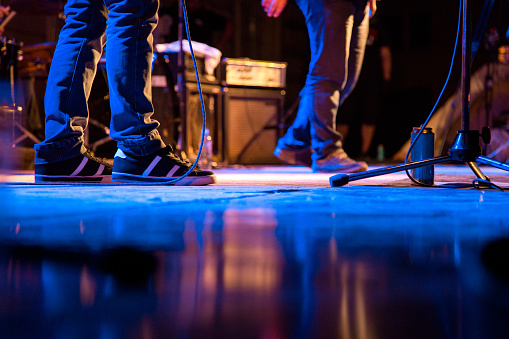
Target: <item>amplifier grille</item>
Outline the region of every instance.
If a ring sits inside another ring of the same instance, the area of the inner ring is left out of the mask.
[[[279,135],[278,122],[280,119],[283,107],[284,91],[278,90],[240,89],[227,89],[223,97],[224,101],[225,151],[225,159],[228,163],[251,164],[270,164],[281,163],[273,154]]]

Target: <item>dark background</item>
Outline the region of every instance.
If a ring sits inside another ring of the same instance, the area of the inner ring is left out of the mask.
[[[393,75],[389,93],[383,113],[379,120],[374,145],[383,144],[388,157],[398,150],[409,137],[412,127],[420,125],[429,113],[445,82],[453,50],[458,19],[459,1],[441,0],[418,1],[386,0],[378,3],[379,9],[376,15],[384,22],[391,37],[391,45],[393,57]],[[205,0],[206,6],[230,19],[234,27],[233,35],[222,51],[224,57],[247,57],[259,60],[282,61],[287,62],[287,92],[285,106],[287,110],[297,98],[298,93],[304,82],[309,60],[308,38],[303,16],[295,3],[290,0],[285,10],[278,19],[267,18],[260,5],[260,0]],[[63,22],[56,13],[52,13],[30,10],[27,5],[25,11],[20,11],[7,27],[4,36],[11,37],[23,42],[25,46],[45,42],[56,41]],[[460,65],[461,49],[458,49],[453,75],[443,97],[443,102],[456,90],[460,77]],[[507,0],[496,0],[488,27],[506,20],[503,13],[507,13]],[[472,25],[474,29],[484,1],[474,0],[472,4]],[[485,63],[487,57],[482,45],[474,61],[473,71]],[[162,0],[161,7],[167,7],[177,2],[173,0]],[[46,0],[47,4],[59,2]],[[13,2],[3,1],[4,6]],[[290,113],[289,122],[294,117]],[[504,37],[506,31],[499,33]],[[27,0],[27,4],[34,2]]]

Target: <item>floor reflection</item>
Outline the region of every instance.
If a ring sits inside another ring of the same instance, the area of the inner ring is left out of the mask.
[[[297,213],[282,223],[277,211],[270,208],[228,209],[185,215],[179,220],[167,220],[164,215],[150,217],[134,213],[117,217],[103,216],[100,223],[96,218],[69,218],[67,227],[35,222],[26,226],[17,224],[9,229],[9,240],[0,254],[0,278],[1,330],[5,337],[86,338],[234,337],[255,338],[317,337],[324,338],[394,338],[503,337],[509,328],[506,319],[509,314],[508,285],[492,276],[480,258],[489,239],[483,240],[454,236],[454,227],[439,238],[425,234],[425,225],[389,233],[364,225],[346,228],[341,221],[329,228],[319,224],[326,216],[305,220]],[[491,251],[483,257],[489,261]]]

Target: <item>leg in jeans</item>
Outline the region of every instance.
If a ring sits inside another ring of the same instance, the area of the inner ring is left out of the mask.
[[[291,126],[278,145],[297,148],[311,145],[314,151],[313,159],[320,159],[342,147],[341,140],[342,136],[335,130],[335,120],[339,104],[353,88],[360,72],[369,25],[366,6],[359,8],[350,2],[341,0],[297,0],[298,4],[305,17],[311,44],[311,60],[305,86],[301,92],[301,100],[295,123]]]
[[[159,0],[69,0],[66,6],[66,23],[60,35],[50,73],[46,95],[46,139],[36,146],[35,177],[36,182],[86,181],[101,181],[111,179],[123,182],[146,182],[181,185],[207,185],[216,181],[214,174],[208,171],[192,170],[192,164],[174,156],[171,147],[165,145],[157,131],[159,123],[151,118],[153,113],[151,86],[151,69],[153,50],[152,32],[157,24]],[[112,166],[84,150],[83,133],[88,121],[88,100],[92,83],[104,45],[106,35],[106,64],[109,87],[111,113],[110,134],[119,147]]]
[[[56,162],[71,158],[80,154],[83,146],[83,133],[88,121],[88,107],[87,102],[100,57],[103,49],[106,24],[106,9],[102,0],[69,0],[65,6],[66,22],[60,34],[54,55],[48,79],[45,97],[45,140],[35,146],[35,164],[43,164]]]
[[[83,134],[88,122],[88,98],[105,41],[107,40],[107,72],[110,86],[111,122],[111,137],[118,142],[118,147],[137,156],[155,152],[165,146],[157,132],[158,122],[151,119],[152,113],[150,78],[152,51],[152,31],[157,23],[158,0],[69,0],[66,6],[66,23],[60,34],[49,77],[45,98],[46,121],[45,125],[46,139],[36,146],[36,164],[50,163],[68,159],[83,152]],[[105,35],[107,22],[107,39]]]
[[[106,63],[110,94],[110,101],[112,116],[110,125],[112,138],[117,141],[118,148],[124,152],[136,156],[141,156],[156,152],[165,146],[157,130],[159,123],[151,118],[153,114],[151,83],[151,70],[153,50],[153,41],[152,32],[157,25],[159,0],[104,0],[109,11],[107,25]]]

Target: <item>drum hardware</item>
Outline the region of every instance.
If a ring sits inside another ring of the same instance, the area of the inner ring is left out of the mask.
[[[12,10],[2,21],[0,24],[0,31],[4,31],[3,30],[5,27],[10,21],[17,13],[16,11]]]
[[[22,141],[28,138],[34,143],[42,142],[34,134],[29,131],[16,119],[16,115],[20,115],[23,109],[20,105],[14,109],[8,106],[0,106],[0,115],[2,119],[6,119],[10,118],[12,121],[12,128],[11,145],[13,148]],[[16,137],[16,128],[22,133],[20,136]]]
[[[23,107],[18,105],[16,101],[16,80],[18,76],[17,68],[17,64],[23,57],[22,49],[23,45],[22,43],[17,43],[14,39],[10,39],[3,37],[1,41],[0,52],[0,80],[9,81],[10,98],[2,98],[4,106],[0,106],[0,116],[2,120],[10,119],[12,121],[11,138],[11,146],[14,147],[22,141],[28,138],[35,143],[39,143],[40,141],[36,136],[29,131],[18,121],[17,117],[23,113]],[[16,131],[21,132],[21,135],[17,137]]]
[[[0,79],[11,79],[11,71],[14,71],[13,77],[16,78],[18,74],[17,71],[17,63],[23,59],[23,51],[22,53],[23,44],[22,42],[18,42],[14,39],[3,37],[2,36],[0,44]]]

